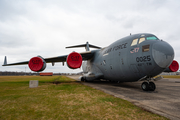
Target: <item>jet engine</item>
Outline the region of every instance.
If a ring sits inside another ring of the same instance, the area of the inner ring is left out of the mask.
[[[39,57],[35,57],[31,58],[28,64],[29,68],[33,71],[38,72],[43,71],[46,67],[46,63],[44,59],[42,57],[38,56]]]
[[[178,71],[179,67],[179,65],[177,61],[173,60],[173,62],[171,64],[164,72],[174,72]]]
[[[77,53],[78,52],[74,52],[70,53],[67,57],[66,61],[69,68],[74,69],[80,68],[82,64],[82,58],[81,54]]]

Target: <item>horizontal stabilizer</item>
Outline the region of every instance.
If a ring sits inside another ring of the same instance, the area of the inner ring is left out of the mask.
[[[86,43],[86,44],[77,45],[73,46],[69,46],[65,48],[74,48],[81,47],[85,47],[86,51],[91,51],[89,49],[90,47],[93,48],[101,49],[102,48],[94,45],[92,45],[87,42]]]

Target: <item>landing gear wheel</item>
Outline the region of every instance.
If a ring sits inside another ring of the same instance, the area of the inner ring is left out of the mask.
[[[156,89],[156,85],[152,82],[149,82],[149,91],[154,91]]]
[[[85,77],[83,78],[84,82],[88,82],[86,78]]]
[[[141,87],[143,90],[144,91],[148,91],[149,89],[149,84],[147,82],[143,82],[141,86]]]
[[[84,80],[83,76],[81,79],[82,83]]]

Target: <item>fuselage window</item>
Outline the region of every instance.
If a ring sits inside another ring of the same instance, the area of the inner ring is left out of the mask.
[[[152,37],[146,37],[147,40],[158,40],[158,38],[154,36],[150,36]]]
[[[131,44],[131,46],[137,45],[138,39],[134,39]]]
[[[139,44],[144,41],[145,41],[145,40],[144,36],[143,38],[140,38],[139,43]]]
[[[146,45],[142,46],[142,52],[148,52],[149,50],[150,45]]]

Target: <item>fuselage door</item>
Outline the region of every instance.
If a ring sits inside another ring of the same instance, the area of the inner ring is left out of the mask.
[[[129,57],[128,63],[129,61],[129,68],[134,75],[140,72],[137,66],[137,62],[136,59],[138,55],[139,57],[140,51],[139,44],[140,40],[137,38],[135,39],[133,39],[129,50],[129,54],[127,55],[129,55],[128,59]]]

